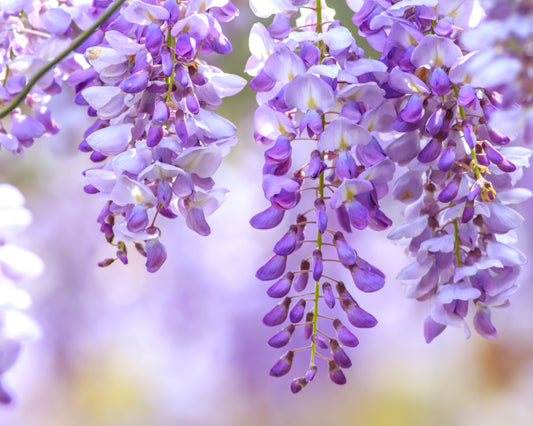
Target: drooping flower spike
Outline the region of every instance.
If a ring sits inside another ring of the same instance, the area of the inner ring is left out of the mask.
[[[289,346],[293,335],[301,334],[310,345],[285,352],[269,373],[277,377],[289,373],[295,356],[307,351],[310,360],[307,372],[292,381],[291,390],[298,393],[314,378],[322,359],[332,381],[338,384],[347,382],[342,370],[352,365],[345,348],[358,346],[359,339],[345,324],[358,328],[372,328],[378,321],[362,308],[353,295],[355,291],[374,292],[382,288],[385,282],[383,273],[362,258],[347,241],[349,232],[369,227],[378,231],[390,227],[391,221],[380,208],[379,201],[387,192],[388,182],[393,178],[394,166],[383,151],[377,136],[395,117],[393,108],[384,104],[384,91],[378,87],[386,67],[376,61],[364,59],[364,51],[358,47],[349,31],[334,19],[333,11],[324,3],[307,2],[280,4],[252,2],[252,8],[261,17],[277,14],[268,29],[261,24],[255,24],[250,35],[250,49],[253,55],[247,63],[247,71],[254,77],[249,85],[257,92],[258,107],[254,119],[256,141],[267,146],[263,171],[263,190],[270,206],[250,219],[256,229],[270,229],[279,225],[293,211],[299,212],[274,247],[274,254],[257,272],[256,277],[263,281],[274,281],[266,291],[269,296],[281,300],[263,317],[263,323],[270,327],[285,326],[268,341],[273,348]],[[297,16],[295,28],[291,28],[289,19]],[[292,151],[307,152],[303,159]],[[343,276],[354,282],[345,285]]]
[[[32,215],[24,206],[24,198],[18,189],[11,185],[2,183],[0,187],[0,325],[0,404],[9,404],[13,399],[11,394],[6,388],[3,376],[16,362],[25,344],[30,341],[34,340],[40,336],[40,327],[24,312],[31,304],[31,297],[19,286],[24,280],[37,278],[43,271],[43,261],[33,253],[19,247],[13,243],[16,236],[32,222]]]
[[[406,284],[407,296],[421,300],[432,299],[433,306],[424,326],[425,341],[430,342],[448,326],[464,326],[467,337],[471,334],[464,320],[471,305],[475,306],[474,327],[478,333],[488,339],[498,335],[490,319],[490,307],[507,306],[509,297],[517,288],[515,283],[520,267],[525,261],[524,255],[508,244],[510,232],[521,224],[523,218],[507,205],[524,201],[530,194],[515,187],[523,166],[527,166],[530,151],[524,148],[507,146],[511,140],[490,117],[501,107],[500,94],[483,84],[470,66],[477,57],[462,44],[461,33],[480,22],[482,11],[471,2],[400,2],[387,8],[375,1],[368,1],[354,14],[354,22],[375,48],[382,53],[381,60],[389,70],[388,80],[381,85],[398,114],[391,126],[397,133],[385,150],[392,160],[406,169],[392,188],[393,197],[406,204],[405,217],[407,222],[389,233],[391,239],[409,239],[409,252],[416,260],[398,275]]]
[[[122,8],[118,16],[101,27],[96,35],[99,43],[86,47],[85,56],[93,72],[80,71],[71,75],[70,82],[76,86],[78,103],[88,105],[88,113],[97,119],[86,132],[80,150],[90,153],[91,160],[99,165],[84,172],[88,182],[85,192],[99,196],[105,204],[98,221],[108,242],[118,247],[116,257],[104,260],[101,265],[106,266],[118,259],[127,264],[127,242],[133,241],[138,251],[146,257],[146,269],[154,273],[161,267],[167,256],[156,221],[161,216],[168,218],[184,217],[187,226],[201,235],[208,235],[211,231],[206,219],[225,199],[226,189],[214,189],[213,175],[232,145],[236,143],[234,124],[212,111],[222,104],[222,98],[239,93],[246,81],[238,76],[225,73],[200,58],[206,53],[228,54],[231,50],[231,45],[221,29],[219,21],[227,22],[239,13],[231,2],[195,1],[180,3],[169,1],[146,2],[134,0]]]

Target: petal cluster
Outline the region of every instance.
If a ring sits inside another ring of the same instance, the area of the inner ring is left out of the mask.
[[[103,200],[104,206],[98,220],[108,242],[117,246],[116,258],[105,259],[100,265],[106,266],[117,259],[127,263],[127,242],[133,241],[138,251],[146,257],[146,267],[149,272],[157,272],[167,257],[155,219],[183,217],[187,226],[200,235],[208,235],[211,231],[206,219],[225,200],[226,190],[216,188],[212,177],[231,147],[236,143],[234,124],[212,111],[222,104],[222,98],[239,93],[246,81],[238,76],[225,73],[200,58],[207,53],[228,54],[232,46],[222,31],[219,21],[230,21],[238,12],[231,2],[209,2],[191,1],[186,4],[169,1],[148,2],[135,0],[122,7],[119,15],[97,30],[99,42],[86,48],[85,57],[91,68],[72,74],[70,79],[77,91],[76,102],[88,106],[88,114],[97,119],[85,134],[79,149],[88,153],[96,166],[84,172],[89,184],[85,187],[86,193],[95,194]]]
[[[469,29],[481,19],[480,11],[464,2],[451,9],[447,2],[400,2],[385,9],[378,1],[368,1],[354,14],[354,21],[362,33],[381,54],[381,59],[389,71],[388,78],[381,86],[387,93],[388,101],[398,113],[392,124],[390,142],[384,150],[396,164],[403,167],[403,173],[394,183],[391,195],[405,205],[405,222],[389,234],[390,239],[406,241],[414,262],[401,271],[399,278],[405,282],[407,296],[421,300],[432,300],[432,308],[424,327],[425,341],[430,342],[448,326],[464,326],[466,334],[471,335],[465,319],[471,306],[475,307],[474,327],[483,337],[492,338],[498,335],[490,319],[490,307],[507,306],[509,297],[517,289],[516,278],[526,257],[511,245],[513,231],[524,219],[508,205],[523,201],[522,192],[515,187],[524,166],[528,165],[529,149],[513,146],[513,136],[491,118],[504,106],[496,85],[489,85],[473,67],[481,54],[470,50],[461,37],[463,30]]]
[[[275,349],[289,345],[293,335],[301,334],[310,346],[286,352],[272,368],[271,375],[278,377],[290,371],[295,354],[303,350],[310,354],[309,368],[304,375],[292,380],[291,391],[299,393],[315,376],[321,359],[325,361],[331,380],[339,385],[347,382],[343,370],[353,365],[344,348],[358,346],[359,340],[349,327],[372,328],[378,321],[361,306],[352,294],[356,290],[369,293],[381,289],[385,282],[384,274],[361,257],[346,239],[352,231],[365,229],[384,230],[392,224],[381,208],[380,201],[386,194],[395,167],[382,148],[378,133],[394,119],[395,110],[385,102],[385,90],[380,88],[385,68],[377,61],[366,59],[350,33],[339,21],[326,22],[334,18],[325,4],[311,1],[299,10],[295,2],[283,6],[261,9],[259,16],[264,13],[277,14],[268,29],[261,24],[255,24],[250,35],[251,56],[246,69],[253,77],[250,85],[257,93],[258,106],[254,119],[256,141],[266,146],[263,170],[263,192],[270,205],[251,219],[252,226],[260,230],[277,227],[286,215],[291,221],[292,211],[299,212],[273,249],[274,255],[257,270],[256,277],[262,281],[273,281],[267,291],[268,296],[281,300],[263,317],[263,323],[269,327],[285,326],[268,341]],[[291,28],[287,17],[295,17],[298,28]],[[343,283],[343,274],[351,283]]]

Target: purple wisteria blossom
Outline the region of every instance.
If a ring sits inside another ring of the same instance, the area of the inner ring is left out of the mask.
[[[263,191],[270,205],[251,219],[252,226],[258,229],[275,228],[292,210],[300,212],[274,247],[274,254],[257,272],[256,277],[263,281],[275,280],[266,292],[270,297],[283,299],[262,318],[265,325],[274,326],[291,323],[268,340],[271,346],[278,348],[288,345],[293,335],[301,333],[310,345],[286,352],[274,366],[269,374],[277,377],[289,373],[294,357],[309,350],[310,358],[308,372],[292,381],[291,392],[300,392],[314,377],[321,359],[325,361],[331,381],[342,385],[347,381],[342,370],[352,365],[344,348],[358,346],[358,338],[343,322],[357,328],[371,328],[377,324],[376,319],[362,308],[353,295],[354,291],[373,292],[382,288],[385,282],[383,273],[360,256],[348,242],[348,236],[352,231],[365,229],[384,230],[392,224],[380,207],[379,201],[387,192],[395,167],[381,147],[378,133],[389,128],[396,115],[394,107],[384,102],[385,91],[379,87],[386,77],[386,67],[379,62],[363,58],[365,52],[358,46],[350,32],[334,19],[334,12],[325,5],[311,2],[252,2],[252,8],[261,18],[276,14],[268,29],[259,23],[254,24],[250,36],[251,56],[245,70],[254,77],[249,85],[257,92],[258,107],[254,119],[256,141],[267,146],[263,171]],[[338,266],[342,266],[350,284],[334,277]],[[342,319],[328,316],[333,308],[344,312]],[[306,153],[302,164],[292,164],[300,158],[293,150]],[[296,18],[296,28],[291,28],[289,18]]]
[[[429,343],[448,326],[464,326],[467,337],[471,334],[465,320],[470,306],[474,306],[474,328],[485,338],[496,338],[497,332],[491,321],[490,308],[508,305],[511,294],[517,289],[516,280],[521,265],[526,262],[524,255],[510,245],[514,241],[513,231],[524,219],[508,205],[521,202],[531,194],[515,187],[524,167],[528,165],[529,149],[509,145],[512,138],[490,118],[501,108],[500,96],[471,65],[478,58],[461,42],[461,33],[480,23],[483,13],[476,2],[442,2],[422,0],[390,4],[387,8],[386,2],[366,1],[352,19],[374,48],[381,52],[381,61],[388,67],[388,78],[381,86],[398,113],[391,125],[393,131],[384,150],[394,162],[406,169],[395,182],[392,191],[393,197],[406,204],[405,213],[406,222],[388,234],[391,239],[408,241],[408,251],[416,260],[400,272],[399,278],[406,283],[407,296],[421,300],[432,300],[432,309],[424,325],[425,340]]]
[[[32,218],[31,214],[24,206],[24,198],[18,189],[8,184],[0,184],[0,403],[5,404],[12,402],[12,396],[5,386],[3,376],[15,363],[24,344],[39,337],[40,330],[37,324],[23,311],[31,305],[31,300],[28,294],[18,286],[24,280],[37,278],[43,272],[43,264],[40,258],[31,252],[12,244],[12,240],[31,223]]]
[[[467,66],[472,76],[472,84],[487,89],[497,105],[497,109],[492,111],[489,118],[491,125],[512,137],[517,143],[528,144],[533,143],[533,103],[531,81],[531,63],[533,56],[531,49],[533,38],[533,7],[528,1],[503,1],[497,2],[484,0],[480,4],[485,8],[487,15],[480,26],[462,36],[462,42],[470,50],[476,52]]]
[[[199,58],[206,53],[228,54],[232,46],[222,32],[219,21],[229,21],[239,13],[229,1],[191,1],[184,3],[169,1],[148,2],[135,0],[123,6],[118,16],[101,27],[95,35],[98,42],[87,47],[85,57],[92,68],[71,74],[69,81],[77,90],[76,103],[88,105],[88,114],[97,118],[87,132],[79,150],[90,153],[91,160],[99,165],[84,172],[88,182],[85,192],[99,196],[105,204],[98,221],[108,242],[118,247],[116,257],[104,260],[101,265],[106,266],[118,259],[127,264],[127,242],[133,241],[137,250],[147,258],[146,267],[149,272],[156,272],[166,260],[166,251],[161,241],[161,232],[156,223],[157,217],[175,218],[183,215],[187,227],[204,236],[212,232],[205,218],[215,211],[225,199],[226,189],[215,189],[212,176],[235,141],[235,125],[212,111],[222,104],[222,98],[238,93],[245,84],[245,79],[226,73]]]
[[[0,89],[0,110],[14,100],[41,68],[61,51],[69,46],[80,29],[84,29],[90,25],[102,9],[76,4],[75,0],[70,0],[59,3],[50,1],[4,1],[0,1]],[[47,106],[52,96],[61,92],[64,81],[71,72],[82,68],[71,54],[53,69],[40,78],[30,92],[23,100],[23,105],[14,109],[0,121],[0,147],[22,156],[25,148],[30,147],[39,136],[56,134],[59,130]]]

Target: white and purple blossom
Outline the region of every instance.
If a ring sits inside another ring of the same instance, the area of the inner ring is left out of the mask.
[[[24,198],[20,191],[10,184],[0,184],[0,344],[0,403],[6,404],[12,402],[12,395],[5,389],[3,377],[4,373],[14,365],[24,344],[35,339],[40,336],[40,327],[24,311],[30,306],[31,300],[28,294],[19,286],[25,280],[37,278],[43,271],[43,263],[39,257],[33,253],[12,244],[12,240],[31,223],[32,218],[31,214],[24,206]]]
[[[385,282],[383,273],[361,258],[348,242],[346,235],[354,229],[385,229],[392,223],[380,208],[379,201],[387,192],[395,168],[382,149],[377,134],[395,112],[390,108],[383,109],[385,91],[379,87],[384,69],[370,60],[362,58],[364,51],[357,46],[350,32],[337,21],[329,23],[333,13],[325,4],[312,2],[300,10],[293,1],[291,6],[270,3],[258,16],[278,13],[268,31],[260,24],[255,24],[250,35],[251,56],[246,69],[254,77],[250,84],[257,93],[258,106],[254,118],[256,141],[267,146],[263,171],[263,191],[271,206],[252,218],[251,225],[259,230],[277,227],[287,213],[298,208],[302,212],[274,247],[274,254],[255,274],[262,281],[276,280],[266,292],[272,298],[285,298],[262,318],[266,326],[279,326],[288,319],[292,324],[273,336],[269,342],[273,347],[286,346],[301,327],[305,338],[310,341],[310,361],[308,373],[292,381],[291,392],[299,392],[313,379],[317,370],[317,358],[327,361],[331,381],[342,385],[346,380],[341,368],[350,368],[351,362],[342,346],[356,347],[359,339],[337,318],[328,319],[318,311],[334,309],[337,299],[349,322],[355,327],[372,328],[378,320],[362,309],[341,281],[331,276],[335,261],[343,265],[359,291],[370,292],[380,290]],[[271,375],[278,376],[288,373],[295,351],[290,351],[279,360],[271,370]],[[307,150],[307,158],[303,167],[295,166],[298,151]],[[296,16],[298,28],[290,29],[284,16]],[[299,270],[291,270],[291,260],[299,256]],[[328,329],[337,335],[337,339],[326,333]],[[335,283],[336,295],[331,282]]]
[[[502,107],[495,86],[478,77],[492,66],[476,72],[471,65],[481,61],[483,55],[469,51],[468,36],[461,38],[463,30],[473,28],[481,19],[484,12],[469,1],[448,8],[447,2],[400,2],[386,7],[379,2],[366,1],[353,18],[359,29],[382,55],[381,60],[390,70],[389,80],[382,85],[399,114],[390,127],[398,133],[389,138],[390,144],[384,148],[390,159],[407,168],[393,185],[392,196],[406,205],[405,215],[408,222],[390,233],[389,238],[410,240],[408,251],[416,260],[398,275],[406,284],[407,296],[421,300],[432,299],[433,307],[424,327],[426,341],[431,341],[449,325],[464,326],[468,337],[470,332],[464,320],[470,304],[476,307],[475,328],[483,337],[496,337],[496,332],[490,321],[490,307],[505,305],[515,288],[514,280],[525,258],[507,243],[506,234],[520,225],[521,217],[501,200],[521,176],[521,168],[527,161],[517,164],[505,155],[512,138],[503,132],[491,118]],[[488,297],[485,286],[504,277],[512,277],[494,300]],[[530,151],[523,151],[523,160],[529,157]]]
[[[161,231],[155,224],[159,216],[171,218],[183,216],[188,227],[201,235],[208,235],[211,231],[206,219],[223,201],[227,191],[214,188],[213,175],[231,146],[236,143],[235,126],[211,110],[222,104],[222,98],[238,93],[246,82],[240,77],[225,73],[201,59],[201,55],[210,52],[225,54],[232,50],[217,21],[220,6],[226,7],[225,21],[230,20],[239,13],[229,2],[174,4],[162,1],[150,2],[136,0],[123,7],[120,16],[100,28],[103,36],[100,43],[86,48],[85,57],[96,73],[78,89],[80,103],[89,104],[88,112],[98,118],[94,126],[87,130],[80,149],[90,153],[92,162],[103,164],[84,172],[90,184],[84,190],[101,198],[106,203],[98,220],[108,242],[118,246],[116,259],[127,262],[126,242],[133,241],[141,254],[147,256],[147,271],[156,272],[166,259],[166,252],[161,242]],[[101,266],[108,265],[115,259],[106,259]]]

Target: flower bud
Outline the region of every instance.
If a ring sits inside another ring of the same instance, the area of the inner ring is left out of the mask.
[[[290,370],[294,356],[294,351],[289,351],[281,357],[273,366],[270,371],[270,375],[274,377],[280,377],[288,373]]]

